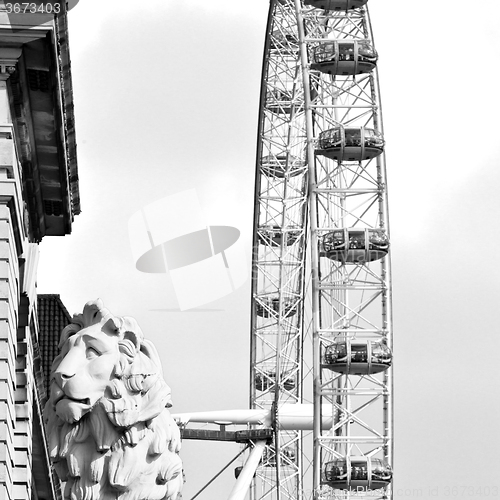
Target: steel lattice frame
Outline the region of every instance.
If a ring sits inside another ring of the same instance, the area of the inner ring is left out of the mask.
[[[302,360],[302,336],[307,215],[307,195],[306,131],[303,88],[295,11],[287,4],[275,2],[271,5],[266,41],[258,145],[254,246],[253,313],[251,351],[251,408],[276,408],[283,404],[301,401]],[[267,447],[253,489],[253,498],[279,498],[295,500],[301,490],[301,444],[299,431],[276,432],[273,445]]]
[[[317,141],[320,132],[336,127],[366,127],[383,132],[376,67],[371,73],[344,76],[330,75],[311,69],[310,58],[315,46],[326,40],[366,40],[374,45],[367,8],[344,11],[330,11],[304,6],[300,0],[272,0],[268,20],[262,83],[257,161],[253,275],[251,352],[251,408],[277,408],[286,403],[299,403],[311,395],[314,402],[314,428],[311,446],[300,431],[281,431],[277,420],[274,444],[268,446],[254,481],[251,498],[287,499],[318,498],[392,498],[390,488],[358,493],[334,489],[324,484],[323,467],[330,460],[352,456],[379,457],[392,464],[392,369],[379,374],[361,375],[342,375],[324,367],[322,362],[326,347],[337,340],[385,340],[392,348],[390,258],[368,263],[349,264],[328,259],[320,252],[323,235],[340,228],[371,228],[389,230],[384,154],[370,160],[352,161],[333,160],[316,153]],[[321,414],[333,416],[333,425],[321,428]],[[305,285],[310,273],[312,286],[307,293]],[[310,324],[313,336],[306,335]],[[305,367],[312,363],[313,374]],[[313,304],[306,306],[309,295]]]

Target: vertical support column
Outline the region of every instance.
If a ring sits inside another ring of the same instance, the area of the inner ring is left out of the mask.
[[[0,500],[26,500],[31,497],[32,398],[33,390],[33,375],[29,373],[32,365],[32,350],[29,323],[30,311],[27,297],[20,303],[20,256],[26,243],[19,165],[14,139],[7,86],[7,81],[15,66],[19,53],[18,49],[1,49],[0,54]]]
[[[17,351],[17,341],[16,337],[17,321],[18,273],[16,252],[10,217],[10,211],[6,203],[0,203],[0,500],[6,499],[13,500],[13,482],[15,458],[14,441],[15,417],[15,396],[16,380],[15,370]]]
[[[14,455],[14,437],[15,415],[14,400],[15,380],[14,369],[15,361],[14,344],[11,339],[12,332],[12,328],[2,313],[2,318],[0,318],[0,500],[12,498],[13,473]],[[5,281],[2,274],[1,294],[3,294],[5,285]]]
[[[16,377],[15,370],[17,351],[17,305],[19,294],[19,281],[16,246],[11,221],[11,216],[8,201],[10,197],[11,186],[0,182],[0,356],[0,500],[10,500],[14,498],[13,491],[15,464],[14,432],[15,426],[15,399]],[[0,137],[0,180],[7,179],[9,167],[12,168],[13,148],[12,140],[5,140]],[[0,124],[8,124],[10,120],[9,104],[6,85],[7,74],[3,72],[0,76]]]
[[[306,154],[304,142],[305,124],[299,47],[295,11],[292,0],[271,0],[269,12],[262,79],[257,150],[254,229],[254,274],[252,299],[251,362],[251,407],[273,411],[277,418],[282,405],[302,403],[303,391],[303,349],[305,332],[303,326],[306,251],[307,201],[307,179]],[[267,498],[271,500],[302,500],[304,496],[302,461],[303,447],[302,433],[297,429],[284,429],[276,417],[274,443],[268,445],[263,454],[262,464],[257,468],[255,483],[251,498]]]
[[[17,331],[17,345],[16,374],[17,382],[15,394],[15,404],[16,424],[14,432],[14,448],[15,452],[14,463],[14,475],[13,496],[14,500],[25,500],[30,498],[31,494],[32,472],[32,449],[33,437],[32,433],[33,411],[33,391],[34,387],[33,362],[33,349],[29,324],[30,310],[29,301],[26,296],[22,296],[20,301],[19,314],[19,325]]]
[[[312,317],[313,351],[313,400],[314,410],[313,433],[313,499],[318,498],[320,493],[321,461],[321,451],[318,439],[321,433],[322,422],[321,387],[321,357],[319,333],[320,329],[319,278],[318,274],[319,268],[318,236],[317,227],[318,220],[316,191],[317,185],[315,166],[314,136],[312,112],[308,51],[304,21],[302,14],[302,6],[300,0],[295,0],[295,7],[300,48],[300,58],[302,73],[302,80],[304,95],[304,105],[306,120],[306,134],[309,183],[308,188],[308,205],[310,236],[310,256],[312,291],[312,309],[311,313]]]

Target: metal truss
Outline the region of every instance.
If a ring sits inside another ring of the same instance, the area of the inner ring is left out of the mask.
[[[370,489],[331,488],[325,477],[325,465],[336,460],[347,460],[351,457],[380,458],[392,465],[392,378],[389,370],[378,373],[359,374],[339,373],[325,365],[325,353],[331,344],[364,340],[382,340],[390,345],[392,341],[390,278],[388,257],[372,262],[350,262],[333,260],[321,254],[321,244],[325,235],[337,229],[350,228],[387,230],[387,200],[384,155],[358,160],[332,159],[315,152],[310,203],[315,204],[314,218],[311,222],[312,248],[317,251],[318,279],[313,282],[313,301],[317,306],[314,336],[315,394],[314,467],[315,498],[375,498],[378,492]],[[312,141],[316,150],[318,136],[326,130],[351,128],[370,129],[382,132],[380,105],[376,68],[367,74],[332,75],[305,67],[311,91],[310,108]],[[316,47],[327,40],[367,42],[374,47],[367,10],[362,9],[340,12],[311,9],[302,12],[309,58]],[[318,420],[325,410],[333,416],[334,426],[323,430]],[[380,489],[380,497],[388,498],[390,487]]]
[[[306,133],[303,89],[297,26],[295,12],[289,4],[276,1],[271,5],[267,33],[261,101],[257,163],[253,274],[253,307],[251,347],[251,408],[276,409],[285,403],[299,403],[302,399],[302,336],[308,189],[307,184]],[[252,499],[299,499],[302,488],[302,447],[300,431],[291,430],[283,431],[276,423],[273,443],[266,446],[252,488]]]
[[[309,397],[314,403],[314,423],[312,435],[304,430],[282,430],[276,417],[273,443],[266,445],[251,491],[252,499],[309,499],[393,498],[389,487],[358,489],[335,487],[325,477],[325,464],[360,457],[370,463],[377,458],[392,466],[392,369],[358,374],[336,371],[325,362],[325,354],[335,343],[371,345],[380,341],[392,349],[391,283],[389,258],[352,260],[328,256],[323,239],[336,230],[380,230],[389,237],[386,179],[384,154],[350,158],[341,151],[336,158],[322,154],[318,146],[321,134],[338,128],[344,135],[349,128],[383,133],[376,66],[371,71],[349,74],[329,74],[311,65],[315,50],[325,44],[352,43],[354,48],[365,42],[374,45],[367,8],[336,11],[304,6],[301,0],[273,0],[270,7],[265,50],[260,110],[255,201],[251,344],[251,408],[272,409],[277,416],[283,404],[304,403]],[[331,424],[324,426],[325,415]]]

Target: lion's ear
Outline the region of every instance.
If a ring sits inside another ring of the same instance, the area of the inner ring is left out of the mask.
[[[130,341],[134,346],[135,347],[135,351],[138,352],[140,348],[140,340],[137,335],[134,331],[125,331],[123,335],[123,339],[126,340]]]
[[[123,318],[119,318],[119,333],[120,339],[118,343],[120,351],[121,352],[126,355],[131,363],[139,351],[143,338],[143,334],[134,318],[125,317]]]
[[[140,342],[135,332],[131,331],[127,331],[122,334],[122,339],[118,343],[119,348],[120,352],[126,356],[130,363],[132,363],[140,349]]]
[[[118,342],[119,351],[125,356],[129,363],[133,362],[137,353],[137,350],[135,344],[131,341],[127,339],[123,339]]]
[[[133,332],[125,332],[124,336],[118,343],[118,347],[121,354],[124,355],[128,362],[130,364],[134,363],[139,350],[137,343],[137,338]]]

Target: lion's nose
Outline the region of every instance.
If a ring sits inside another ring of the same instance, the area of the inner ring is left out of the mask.
[[[66,381],[72,378],[75,374],[70,374],[63,372],[59,372],[59,371],[54,374],[55,382],[61,387],[63,386]]]

